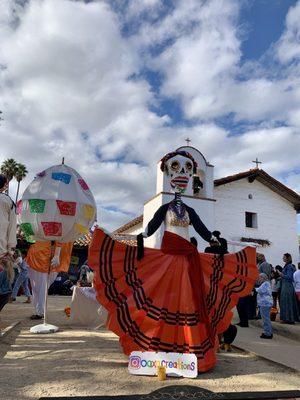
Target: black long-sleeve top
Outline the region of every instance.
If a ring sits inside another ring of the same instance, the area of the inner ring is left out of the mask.
[[[184,204],[184,205],[189,216],[190,222],[196,231],[205,241],[209,242],[212,237],[212,233],[206,227],[197,214],[194,209]],[[163,205],[157,210],[152,219],[147,226],[146,230],[147,236],[150,236],[156,232],[156,231],[161,225],[164,220],[169,207],[170,203],[168,203]]]

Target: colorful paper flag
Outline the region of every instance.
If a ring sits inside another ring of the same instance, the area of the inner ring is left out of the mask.
[[[89,188],[87,184],[84,180],[80,178],[79,180],[78,178],[78,183],[79,183],[83,190],[89,190]]]
[[[95,214],[95,208],[91,205],[88,204],[84,204],[82,207],[82,211],[84,218],[88,219],[89,220],[93,219],[93,218]]]
[[[21,229],[25,235],[25,236],[29,236],[34,235],[34,233],[31,223],[21,223],[20,226]]]
[[[33,213],[43,213],[45,208],[45,205],[46,201],[41,199],[29,199],[29,204],[30,212]]]
[[[45,236],[61,236],[62,234],[62,223],[58,222],[41,222]]]
[[[61,181],[66,184],[69,184],[71,179],[71,175],[69,174],[64,173],[60,172],[53,172],[51,176],[52,176],[52,179],[56,180]]]
[[[76,232],[84,234],[87,234],[89,232],[88,228],[80,224],[76,223],[75,226],[75,228]]]
[[[57,204],[58,207],[61,215],[65,215],[74,216],[76,213],[76,202],[69,202],[58,200],[56,200]]]

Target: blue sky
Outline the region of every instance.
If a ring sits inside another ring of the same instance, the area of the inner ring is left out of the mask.
[[[256,156],[263,161],[262,166],[268,173],[300,193],[300,169],[298,151],[300,145],[300,1],[282,0],[98,0],[91,1],[52,0],[2,0],[0,6],[0,105],[4,119],[0,128],[1,139],[0,160],[12,157],[26,165],[30,172],[24,186],[31,180],[36,172],[56,163],[64,156],[67,163],[78,170],[93,189],[103,226],[113,229],[141,213],[143,203],[155,194],[156,163],[165,153],[184,144],[187,136],[215,167],[215,178],[250,169]]]
[[[242,44],[243,60],[259,59],[269,48],[269,47],[279,39],[284,29],[286,15],[291,6],[295,5],[298,2],[294,0],[275,0],[271,2],[268,0],[261,0],[255,1],[253,0],[247,4],[245,1],[244,7],[241,8],[240,19],[241,25],[244,25],[246,30],[245,39]]]

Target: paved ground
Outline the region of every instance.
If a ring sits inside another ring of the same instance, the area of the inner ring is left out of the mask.
[[[71,298],[56,297],[50,296],[49,301],[49,321],[59,326],[62,330],[56,334],[42,335],[34,335],[29,333],[29,327],[34,324],[28,318],[32,312],[32,307],[19,302],[7,305],[1,314],[6,325],[19,319],[23,321],[8,334],[0,340],[0,375],[1,399],[36,399],[42,396],[62,396],[148,393],[156,389],[169,385],[197,385],[216,392],[231,391],[248,391],[289,390],[299,389],[299,375],[291,370],[242,351],[237,350],[232,353],[220,353],[217,367],[211,372],[204,374],[193,380],[185,379],[169,379],[161,383],[154,377],[138,377],[127,374],[127,359],[120,350],[117,337],[106,331],[93,331],[73,329],[64,314],[63,310]],[[246,335],[246,331],[242,331],[242,335]],[[261,330],[257,329],[257,336]],[[239,340],[244,339],[240,335]]]
[[[234,343],[237,347],[253,353],[272,361],[283,364],[300,372],[300,323],[293,325],[282,324],[278,322],[272,322],[274,335],[272,340],[264,340],[259,337],[262,332],[262,320],[257,321],[250,321],[250,328],[239,328],[237,337]],[[236,317],[235,315],[234,322],[238,321],[237,315]]]
[[[237,337],[235,341],[235,345],[241,348],[254,353],[269,360],[282,364],[288,367],[296,369],[300,372],[300,342],[277,334],[274,334],[273,340],[261,340],[258,335],[262,331],[253,325],[248,328],[239,329]]]

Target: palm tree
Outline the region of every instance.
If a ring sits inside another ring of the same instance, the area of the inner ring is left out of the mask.
[[[16,169],[14,176],[16,179],[18,183],[16,198],[16,204],[17,204],[19,192],[20,185],[21,181],[25,178],[28,172],[25,165],[18,163]]]
[[[8,159],[4,161],[1,166],[1,173],[2,173],[7,177],[8,181],[11,181],[13,178],[16,172],[17,168],[17,162],[13,159]],[[7,188],[7,193],[9,192],[9,188]]]

